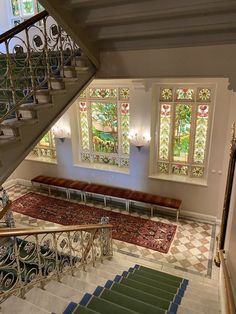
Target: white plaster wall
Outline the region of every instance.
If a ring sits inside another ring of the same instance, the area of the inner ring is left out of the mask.
[[[10,1],[8,0],[0,0],[0,35],[9,29],[10,27],[11,22],[10,21],[10,7],[9,5]]]
[[[217,98],[212,128],[213,132],[212,139],[212,144],[210,150],[208,182],[208,186],[201,186],[183,183],[166,181],[148,178],[149,170],[149,156],[150,148],[146,147],[139,151],[135,147],[131,147],[130,168],[129,174],[83,168],[73,164],[77,161],[73,157],[71,141],[67,139],[63,144],[57,139],[57,145],[58,165],[53,165],[30,161],[24,161],[17,169],[12,177],[17,178],[30,179],[34,176],[39,174],[52,175],[88,181],[127,187],[133,189],[145,191],[161,195],[182,199],[183,203],[183,210],[219,218],[222,210],[226,173],[227,173],[227,148],[229,147],[230,133],[230,124],[228,120],[230,111],[230,94],[232,93],[227,90],[228,80],[224,79],[188,79],[188,81],[195,82],[213,82],[217,83]],[[170,81],[170,82],[179,81],[175,79],[149,79],[144,82],[136,81],[132,84],[131,117],[131,127],[140,125],[150,130],[151,118],[152,94],[152,85],[159,82]],[[77,131],[72,124],[72,135],[74,143],[78,142]],[[70,115],[75,118],[76,114],[76,109],[74,105],[70,109]],[[112,83],[120,82],[116,80]],[[78,155],[75,151],[73,155]]]

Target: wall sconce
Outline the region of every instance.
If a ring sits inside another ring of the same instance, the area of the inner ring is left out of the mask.
[[[69,127],[68,127],[61,125],[57,125],[57,124],[53,126],[52,131],[53,134],[55,138],[57,138],[62,142],[64,142],[65,138],[69,138],[71,137],[71,133]]]
[[[143,130],[136,131],[138,130],[131,130],[128,137],[131,145],[132,145],[136,146],[139,151],[140,151],[142,147],[147,145],[149,144],[151,139],[150,135],[146,132],[141,131]]]

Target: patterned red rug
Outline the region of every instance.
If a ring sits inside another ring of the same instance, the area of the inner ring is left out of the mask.
[[[31,192],[24,195],[13,202],[11,207],[13,211],[36,218],[64,225],[89,224],[97,224],[102,216],[108,216],[110,222],[113,226],[113,238],[122,241],[134,244],[141,246],[164,253],[167,253],[175,234],[177,228],[175,225],[157,222],[151,220],[111,211],[63,200],[54,198]]]

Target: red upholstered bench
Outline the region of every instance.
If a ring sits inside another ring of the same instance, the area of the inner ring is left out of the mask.
[[[41,176],[36,176],[35,178],[31,179],[32,184],[37,183],[41,185],[47,186],[49,194],[50,196],[51,192],[51,187],[58,188],[65,190],[68,199],[68,189],[69,187],[74,181],[70,179],[66,179],[62,178],[52,177],[40,175]]]
[[[107,200],[113,198],[126,201],[125,202],[126,208],[127,211],[128,209],[129,196],[131,192],[131,190],[123,188],[110,186],[98,184],[91,183],[86,186],[83,191],[84,193],[84,200],[86,203],[86,199],[87,195],[93,194],[98,195],[103,197],[104,204],[106,207],[107,203]]]
[[[180,208],[182,203],[181,200],[174,199],[151,194],[143,192],[137,191],[132,191],[129,197],[131,201],[139,202],[143,203],[150,204],[151,208],[151,217],[153,217],[153,210],[155,206],[156,206],[168,209],[176,210],[176,218],[178,222]]]
[[[68,190],[68,198],[70,198],[71,192],[75,191],[80,193],[82,202],[84,199],[83,195],[84,195],[83,191],[84,189],[88,184],[87,182],[79,181],[76,180],[74,181],[69,185]]]

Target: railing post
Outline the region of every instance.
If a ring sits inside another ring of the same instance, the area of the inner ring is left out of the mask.
[[[39,274],[40,284],[41,289],[44,289],[43,275],[42,270],[41,255],[41,249],[39,244],[38,235],[38,234],[35,235],[36,239],[36,247],[37,251],[38,263]]]
[[[15,106],[17,102],[16,98],[16,94],[15,83],[13,78],[13,74],[11,58],[9,50],[9,43],[6,39],[5,44],[6,48],[6,52],[7,56],[6,55],[7,60],[7,64],[8,68],[7,72],[9,76],[10,84],[11,85],[12,97],[14,105]],[[16,109],[16,115],[18,120],[20,120],[20,115],[19,117],[18,112]]]
[[[82,267],[85,272],[85,251],[84,246],[83,235],[83,231],[80,231],[81,235],[81,244],[80,242],[81,246],[82,258]]]
[[[25,291],[24,284],[22,280],[21,275],[22,274],[21,269],[19,257],[19,252],[17,242],[17,238],[15,235],[14,240],[14,252],[17,268],[17,277],[19,282],[20,288],[20,297],[24,299],[25,295]]]
[[[60,47],[59,45],[60,55],[60,64],[61,62],[60,69],[60,73],[61,77],[64,77],[64,56],[63,51],[62,36],[62,29],[58,24],[59,39]]]
[[[27,49],[28,58],[27,58],[29,63],[30,75],[31,83],[33,91],[33,102],[36,103],[36,88],[35,84],[33,68],[32,63],[32,58],[31,58],[32,56],[30,46],[29,35],[28,31],[29,31],[27,27],[25,30],[26,35]]]
[[[44,45],[46,61],[47,77],[48,85],[48,89],[50,89],[52,88],[51,83],[51,71],[50,62],[48,46],[48,38],[46,24],[46,17],[44,17],[43,20],[44,33],[44,37],[45,45]]]
[[[73,264],[72,249],[72,245],[70,236],[70,232],[71,231],[67,232],[68,241],[70,256],[70,261],[71,273],[73,277],[74,275],[74,269]]]
[[[58,253],[57,246],[57,242],[56,233],[53,233],[54,248],[55,252],[56,268],[57,276],[59,283],[61,280],[60,275],[59,262]]]

